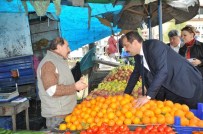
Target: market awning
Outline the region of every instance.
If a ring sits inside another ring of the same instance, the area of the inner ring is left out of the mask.
[[[61,31],[62,37],[63,37],[68,40],[71,48],[71,50],[75,50],[85,45],[90,43],[95,42],[112,34],[112,32],[110,28],[102,24],[99,20],[94,17],[91,17],[90,26],[90,28],[88,28],[88,8],[86,7],[80,7],[68,6],[62,5],[61,9],[61,13],[59,17],[61,26]],[[17,0],[11,0],[13,1],[9,2],[6,0],[1,0],[0,3],[0,12],[25,12],[24,8],[21,1]],[[91,8],[91,16],[93,16],[107,12],[117,11],[122,9],[122,6],[120,5],[115,6],[114,8],[112,4],[98,4],[90,3],[89,5]],[[55,8],[53,3],[50,3],[48,7],[47,12],[50,12],[55,13]],[[32,5],[28,2],[27,1],[28,11],[31,12],[35,11]],[[114,27],[113,30],[114,32],[118,32],[121,30]]]

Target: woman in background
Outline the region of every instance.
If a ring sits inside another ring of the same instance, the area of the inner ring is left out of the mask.
[[[179,53],[181,55],[190,61],[193,65],[197,67],[198,69],[202,74],[203,76],[203,43],[198,41],[198,40],[195,39],[196,28],[190,25],[186,25],[185,27],[181,29],[181,36],[183,40],[184,44],[184,46],[180,48]]]

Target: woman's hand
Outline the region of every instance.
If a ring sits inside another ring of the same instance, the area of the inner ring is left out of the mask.
[[[192,62],[191,63],[195,66],[197,66],[201,64],[201,61],[198,59],[194,58]]]

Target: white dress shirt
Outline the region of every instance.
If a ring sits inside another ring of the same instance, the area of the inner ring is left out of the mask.
[[[141,45],[140,55],[143,56],[143,60],[144,66],[148,71],[150,71],[149,67],[146,61],[145,56],[143,52],[143,49]]]
[[[174,51],[178,53],[180,48],[180,43],[175,47],[170,44],[170,46]]]

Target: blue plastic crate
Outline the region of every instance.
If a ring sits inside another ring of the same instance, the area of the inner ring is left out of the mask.
[[[193,131],[203,131],[203,128],[199,127],[195,127],[181,126],[180,121],[180,117],[175,117],[175,118],[174,122],[175,121],[173,126],[178,134],[192,134]],[[189,110],[192,111],[196,117],[197,117],[202,120],[203,120],[203,103],[198,103],[197,109],[193,109]]]
[[[203,103],[198,103],[197,109],[191,109],[190,112],[191,110],[194,114],[196,116],[200,119],[203,120]]]
[[[0,128],[5,128],[3,129],[11,130],[12,128],[12,119],[9,115],[9,117],[0,117]]]
[[[174,122],[175,120],[173,127],[177,133],[178,134],[192,134],[193,131],[203,131],[203,128],[199,127],[195,127],[181,126],[181,125],[180,121],[181,123],[180,119],[181,121],[180,117],[176,116]]]

